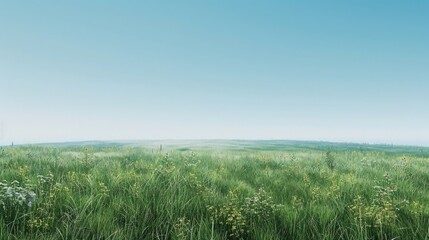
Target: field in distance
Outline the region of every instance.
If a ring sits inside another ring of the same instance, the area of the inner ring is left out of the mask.
[[[0,239],[429,239],[429,148],[404,146],[288,141],[250,141],[238,140],[82,142],[0,147]]]

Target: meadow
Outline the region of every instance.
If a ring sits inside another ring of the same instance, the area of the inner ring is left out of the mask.
[[[429,148],[377,145],[339,144],[316,142],[265,141],[184,141],[180,142],[89,143],[14,146],[1,147],[0,152],[0,239],[375,239],[429,239]]]

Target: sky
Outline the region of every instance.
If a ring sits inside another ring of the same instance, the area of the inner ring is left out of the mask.
[[[106,1],[0,1],[0,144],[92,140],[181,139],[277,139],[417,145],[429,146],[429,1],[374,0],[286,1]]]

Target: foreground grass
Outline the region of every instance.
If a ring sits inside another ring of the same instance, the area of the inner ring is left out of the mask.
[[[425,154],[409,152],[404,153],[339,149],[299,149],[279,151],[275,150],[230,150],[224,149],[191,151],[187,149],[163,150],[138,147],[48,147],[25,146],[0,149],[0,239],[429,239],[429,160]]]

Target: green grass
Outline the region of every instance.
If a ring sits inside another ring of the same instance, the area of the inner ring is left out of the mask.
[[[429,239],[429,152],[426,148],[308,142],[256,141],[228,141],[202,142],[175,142],[165,143],[161,152],[157,142],[151,142],[127,144],[99,143],[80,146],[73,144],[3,147],[0,152],[0,239]]]

